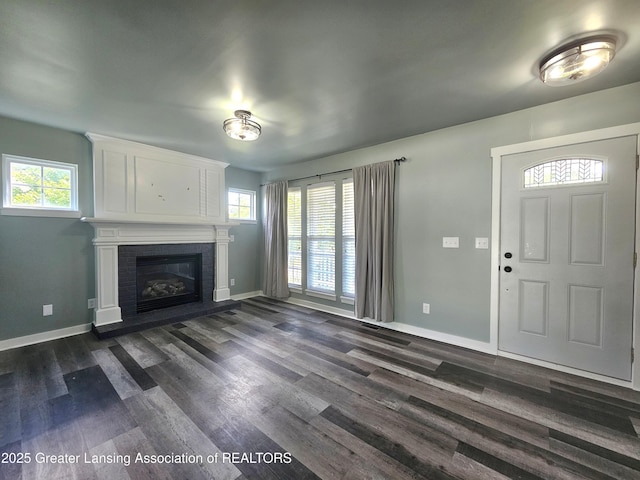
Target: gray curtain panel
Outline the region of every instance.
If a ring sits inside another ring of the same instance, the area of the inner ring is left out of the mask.
[[[263,283],[263,292],[266,296],[278,298],[285,298],[289,296],[288,279],[288,265],[287,260],[288,256],[287,239],[287,181],[281,181],[266,185],[265,194],[264,221],[264,235],[265,259]]]
[[[355,220],[356,264],[355,287],[355,314],[357,318],[367,317],[377,321],[392,322],[394,309],[393,305],[394,293],[393,270],[395,161],[389,161],[353,169]]]

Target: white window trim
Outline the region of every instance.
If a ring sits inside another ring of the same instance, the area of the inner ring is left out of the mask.
[[[257,209],[256,205],[257,201],[257,192],[252,190],[242,189],[233,187],[229,187],[227,191],[227,216],[229,221],[236,222],[243,224],[257,224]],[[251,207],[251,219],[247,219],[231,218],[229,215],[229,205],[228,198],[230,192],[242,194],[246,194],[250,195],[252,200]]]
[[[76,218],[80,218],[82,214],[78,207],[78,165],[67,163],[8,154],[2,154],[2,175],[3,203],[0,215],[19,216],[46,217]],[[64,169],[68,169],[71,173],[70,191],[71,197],[71,208],[60,208],[11,205],[11,187],[10,164],[13,162],[35,165],[41,167],[47,167]]]

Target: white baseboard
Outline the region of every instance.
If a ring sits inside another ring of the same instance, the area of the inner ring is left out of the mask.
[[[237,301],[257,296],[262,296],[264,292],[260,291],[255,291],[251,292],[247,292],[234,295],[230,296],[232,300]]]
[[[84,325],[79,325],[51,331],[4,340],[0,341],[0,351],[7,350],[24,346],[31,345],[48,341],[85,333],[91,331],[91,324],[82,324]]]
[[[489,354],[496,355],[496,349],[487,342],[484,342],[431,330],[399,322],[392,322],[384,323],[372,320],[367,318],[361,319],[356,318],[353,312],[304,300],[289,298],[285,302],[318,310],[323,312],[337,315],[400,332],[411,334],[423,338],[441,342]]]

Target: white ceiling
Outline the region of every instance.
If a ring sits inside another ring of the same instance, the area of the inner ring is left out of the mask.
[[[243,168],[261,170],[330,155],[640,80],[640,0],[627,0],[200,0],[0,0],[0,114],[79,132],[90,131],[221,160]],[[549,87],[538,81],[536,68],[541,58],[564,41],[589,32],[613,32],[619,39],[618,54],[610,67],[597,77],[569,87]],[[250,109],[263,127],[263,135],[254,143],[242,143],[226,137],[220,125],[239,108]]]

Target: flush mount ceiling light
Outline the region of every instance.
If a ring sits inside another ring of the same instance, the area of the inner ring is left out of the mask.
[[[595,75],[604,70],[615,56],[616,40],[613,36],[591,36],[589,37],[569,43],[555,50],[540,62],[540,78],[546,85],[557,86],[566,85],[579,82]]]
[[[261,126],[256,121],[250,120],[251,112],[244,110],[237,110],[234,112],[235,118],[229,118],[223,122],[223,128],[227,135],[232,138],[243,141],[252,141],[257,139],[261,133]]]

